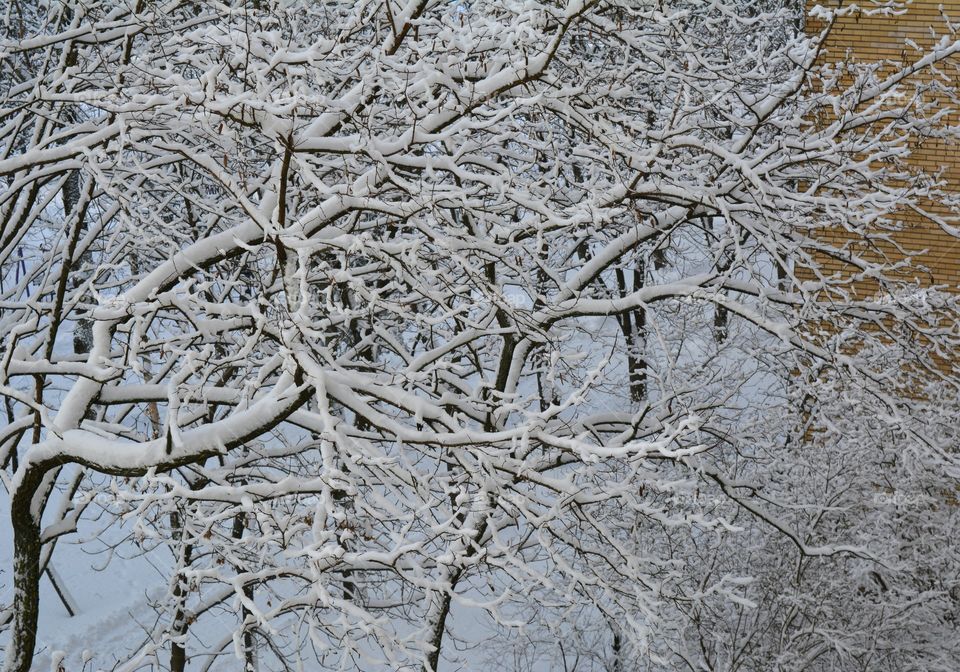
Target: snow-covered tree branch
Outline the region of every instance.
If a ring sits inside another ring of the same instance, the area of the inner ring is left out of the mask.
[[[0,451],[12,549],[0,619],[6,672],[34,670],[44,573],[69,540],[96,526],[121,549],[104,571],[139,555],[161,576],[165,590],[146,599],[156,616],[119,651],[94,653],[93,665],[126,670],[483,669],[485,654],[514,669],[641,670],[855,670],[956,669],[960,574],[948,501],[956,490],[957,301],[944,287],[920,287],[910,251],[897,238],[908,210],[955,236],[958,198],[937,174],[925,174],[907,161],[917,142],[955,138],[957,25],[936,25],[937,38],[898,69],[852,63],[842,72],[822,62],[820,49],[836,15],[819,8],[823,33],[802,33],[803,8],[785,0],[643,0],[248,2],[40,0],[11,3],[2,18],[0,86],[0,391],[6,404]],[[888,493],[922,493],[926,514],[871,506]]]

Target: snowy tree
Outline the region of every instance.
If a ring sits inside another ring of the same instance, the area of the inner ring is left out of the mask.
[[[63,540],[93,517],[115,531],[127,553],[147,555],[169,580],[153,626],[124,651],[118,669],[345,669],[436,670],[446,662],[480,666],[476,645],[491,637],[497,655],[516,645],[515,668],[639,670],[955,669],[958,566],[948,506],[956,485],[956,372],[948,365],[958,344],[956,299],[938,288],[920,293],[897,235],[906,208],[955,235],[957,195],[906,160],[917,141],[953,137],[955,25],[933,27],[945,36],[903,68],[819,65],[820,46],[836,14],[819,8],[825,32],[806,36],[797,3],[774,0],[641,0],[298,2],[33,2],[11,3],[3,19],[0,84],[0,311],[5,419],[0,448],[13,539],[12,592],[1,618],[6,672],[33,668],[43,572]]]

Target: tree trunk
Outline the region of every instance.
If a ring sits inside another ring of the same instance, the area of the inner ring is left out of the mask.
[[[39,610],[39,586],[41,574],[41,535],[40,524],[31,511],[34,494],[40,487],[47,469],[37,466],[32,469],[28,467],[23,479],[11,497],[11,518],[14,535],[13,571],[14,603],[19,607],[14,609],[11,637],[6,654],[4,672],[30,672],[36,640]]]

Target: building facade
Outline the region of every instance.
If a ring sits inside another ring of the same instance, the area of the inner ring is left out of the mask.
[[[894,7],[887,3],[858,2],[860,9],[839,14],[830,22],[822,12],[809,13],[817,6],[828,9],[852,9],[850,0],[807,0],[807,32],[812,35],[828,30],[821,62],[836,66],[840,72],[850,64],[881,63],[878,76],[890,76],[907,68],[944,37],[954,40],[950,25],[960,26],[960,0],[907,0]],[[941,202],[925,203],[926,212],[904,209],[901,228],[893,237],[900,249],[893,245],[882,251],[893,259],[909,253],[912,262],[904,274],[922,286],[939,286],[952,289],[960,288],[960,238],[949,233],[951,204]],[[960,144],[954,139],[929,137],[911,145],[908,164],[925,173],[939,175],[944,182],[946,191],[960,194]],[[960,125],[960,101],[944,96],[925,113],[950,111],[942,122],[946,125]],[[960,73],[956,59],[938,69],[937,75],[954,86]],[[925,80],[908,82],[903,88],[905,97],[918,83],[925,89],[930,89],[932,75]],[[936,95],[935,88],[921,94],[928,99]]]

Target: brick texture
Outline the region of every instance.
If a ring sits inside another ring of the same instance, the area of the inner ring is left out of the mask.
[[[903,64],[916,60],[920,49],[928,47],[946,33],[945,15],[954,21],[960,20],[960,0],[914,0],[906,3],[904,11],[890,14],[858,12],[838,19],[828,37],[822,60],[827,63],[870,62],[884,62],[884,71],[894,72]],[[902,213],[903,230],[894,237],[898,244],[911,251],[927,250],[922,254],[910,254],[915,262],[909,273],[923,284],[947,285],[952,288],[960,288],[960,241],[943,231],[937,224],[913,211]],[[951,192],[960,191],[960,146],[954,141],[931,138],[912,148],[911,165],[927,173],[941,172]],[[957,85],[957,61],[942,69],[941,77],[948,78],[950,85]],[[846,0],[807,1],[808,10],[817,4],[830,9],[850,3]],[[810,19],[807,24],[808,33],[816,33],[826,27],[821,21]],[[925,205],[934,214],[947,214],[943,203],[929,203]],[[899,254],[892,248],[883,251],[893,259]],[[958,113],[953,113],[948,120],[958,124]],[[872,7],[868,0],[857,3],[863,7]]]

